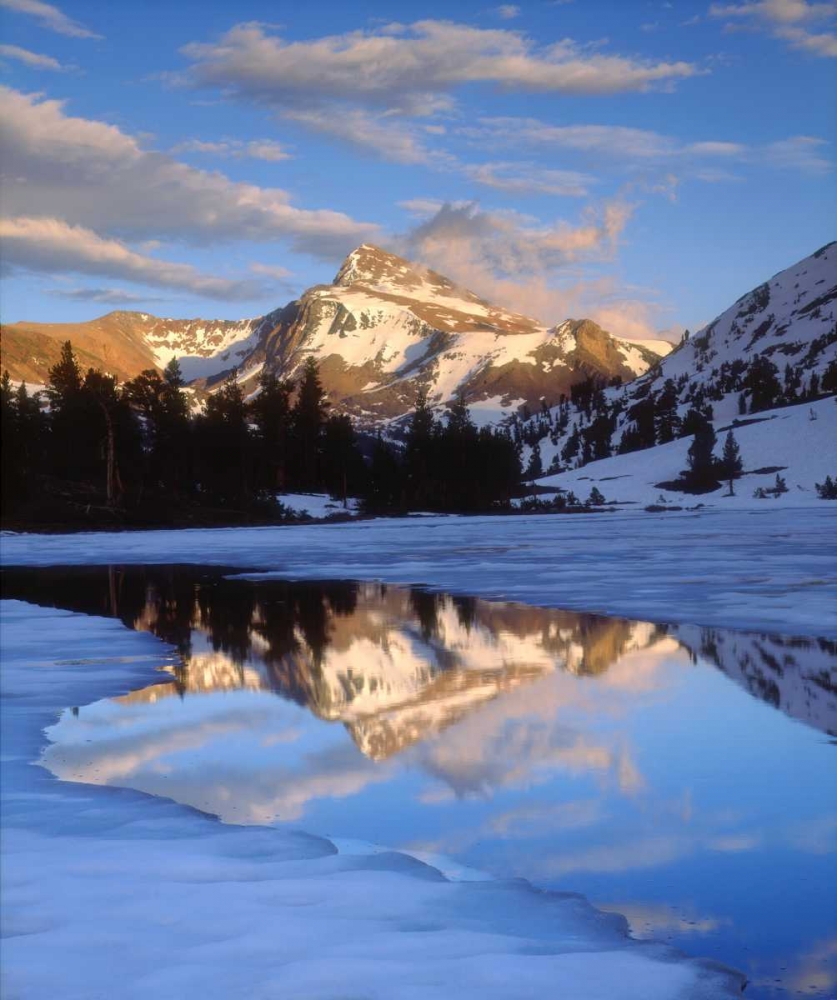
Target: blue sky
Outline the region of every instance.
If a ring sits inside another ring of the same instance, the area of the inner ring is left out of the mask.
[[[348,250],[371,241],[437,268],[482,295],[549,322],[590,315],[618,335],[639,336],[705,323],[751,287],[835,237],[835,75],[837,4],[786,0],[743,0],[731,3],[592,0],[523,0],[517,5],[417,3],[161,2],[0,0],[0,84],[2,90],[2,319],[84,320],[119,307],[165,315],[239,318],[276,308],[313,283],[330,280]]]

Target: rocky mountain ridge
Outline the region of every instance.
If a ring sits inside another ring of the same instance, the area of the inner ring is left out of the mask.
[[[646,373],[623,386],[608,388],[576,407],[555,408],[520,424],[517,430],[530,452],[537,445],[544,471],[565,472],[623,453],[652,450],[690,434],[689,414],[698,411],[722,428],[734,421],[756,422],[752,415],[799,403],[809,404],[837,390],[837,242],[832,242],[745,294],[707,326],[688,338]]]
[[[256,390],[259,376],[264,367],[291,378],[308,356],[316,356],[333,405],[370,425],[398,419],[411,410],[420,389],[426,390],[433,403],[441,407],[461,393],[480,422],[495,422],[525,404],[538,408],[542,399],[551,404],[586,377],[629,380],[647,371],[665,349],[665,343],[636,344],[614,338],[590,320],[569,320],[553,327],[496,306],[433,271],[370,245],[361,245],[345,259],[332,284],[313,286],[295,301],[261,318],[240,321],[168,320],[141,313],[115,312],[89,323],[69,324],[16,323],[2,328],[3,364],[15,378],[42,384],[63,340],[72,339],[82,364],[98,366],[124,379],[147,367],[162,367],[176,356],[188,381],[209,391],[234,368],[248,393]]]

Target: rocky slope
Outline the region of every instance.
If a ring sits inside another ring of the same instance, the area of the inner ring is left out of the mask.
[[[67,324],[16,323],[2,328],[3,364],[15,378],[42,384],[64,340],[71,339],[84,366],[95,365],[124,378],[177,357],[187,379],[210,390],[234,367],[249,391],[255,390],[259,373],[266,367],[291,378],[308,355],[316,357],[333,404],[370,424],[399,418],[411,410],[420,387],[441,407],[461,392],[481,422],[497,420],[524,404],[539,408],[541,398],[554,403],[576,383],[591,375],[629,380],[647,371],[665,348],[661,343],[635,344],[616,339],[589,320],[569,320],[551,329],[533,319],[496,307],[439,274],[370,245],[362,245],[345,259],[332,284],[312,287],[297,300],[264,317],[240,322],[160,319],[144,313],[115,312],[89,323]]]
[[[676,379],[686,374],[692,384],[708,384],[717,381],[723,364],[750,363],[758,356],[766,357],[782,371],[787,364],[798,366],[809,376],[815,371],[822,372],[829,362],[837,358],[837,242],[832,242],[747,293],[700,332],[687,340],[661,364],[659,377]]]
[[[555,403],[572,385],[591,374],[629,379],[646,371],[659,356],[645,347],[617,340],[589,320],[569,320],[553,328],[492,305],[437,273],[365,244],[348,256],[331,286],[315,286],[281,312],[279,322],[244,367],[264,365],[291,374],[309,354],[317,357],[330,397],[344,409],[369,422],[396,418],[411,410],[420,387],[425,389],[433,402],[443,405],[460,392],[481,420],[496,420],[523,403],[539,407],[541,397]]]
[[[13,380],[24,380],[31,384],[44,384],[50,367],[58,360],[62,343],[70,339],[83,370],[91,366],[111,373],[121,380],[133,377],[144,369],[163,368],[174,356],[180,360],[183,373],[188,380],[210,377],[240,364],[251,352],[258,342],[263,323],[273,324],[271,317],[243,321],[166,319],[139,312],[115,311],[90,322],[41,324],[26,321],[4,325],[0,334],[3,368],[9,370]]]
[[[805,417],[812,401],[834,391],[829,377],[824,390],[821,385],[827,370],[837,362],[837,243],[831,243],[747,293],[703,329],[690,337],[644,375],[619,388],[606,389],[601,406],[587,412],[578,410],[535,417],[521,429],[529,447],[538,439],[544,470],[557,466],[562,470],[593,467],[590,458],[609,458],[584,449],[584,437],[598,417],[609,420],[609,452],[627,451],[631,454],[670,447],[671,437],[660,433],[660,422],[674,423],[674,438],[679,437],[678,425],[692,407],[711,413],[719,431],[735,420],[765,419],[771,409],[794,403],[805,404]],[[764,363],[775,366],[776,393],[767,388]],[[572,437],[579,439],[577,448],[566,448]],[[562,485],[553,476],[550,485]]]

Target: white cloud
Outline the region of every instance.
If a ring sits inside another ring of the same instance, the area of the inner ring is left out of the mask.
[[[516,212],[487,212],[472,202],[443,203],[430,198],[413,198],[399,203],[418,223],[394,243],[392,249],[443,273],[492,302],[552,324],[570,317],[589,317],[616,336],[631,339],[655,339],[668,311],[652,298],[637,298],[638,290],[623,287],[615,278],[589,271],[612,261],[621,237],[635,207],[619,199],[585,211],[576,226],[562,220],[546,227]]]
[[[584,310],[585,314],[614,336],[629,340],[655,339],[660,337],[660,318],[662,311],[659,305],[653,302],[624,297],[603,295],[599,300],[587,298],[590,305]]]
[[[796,136],[785,140],[774,142],[765,147],[765,154],[768,163],[777,167],[814,175],[821,175],[831,171],[833,163],[821,155],[828,143],[821,138],[808,136]]]
[[[1,44],[0,49],[0,58],[16,60],[32,68],[54,71],[61,71],[65,69],[58,60],[49,56],[33,52],[15,45]]]
[[[180,240],[203,246],[238,240],[265,242],[285,239],[294,249],[334,261],[363,241],[373,241],[380,235],[377,225],[359,222],[338,211],[295,208],[285,190],[234,182],[220,172],[199,171],[164,154],[142,150],[137,140],[110,124],[66,115],[63,103],[0,87],[0,138],[4,151],[3,209],[8,215],[53,217],[120,239],[138,241],[147,239]]]
[[[607,203],[597,209],[587,209],[575,225],[561,219],[547,226],[516,212],[485,211],[472,202],[444,203],[416,198],[400,204],[420,220],[409,232],[394,241],[393,249],[439,271],[491,301],[550,323],[560,321],[572,314],[579,315],[579,306],[599,297],[600,285],[580,278],[575,266],[611,260],[634,206],[618,200]]]
[[[275,265],[265,264],[258,262],[254,262],[249,265],[251,272],[279,281],[284,281],[294,275],[290,270],[280,265]]]
[[[524,144],[534,147],[552,147],[589,156],[597,160],[627,159],[639,161],[658,161],[672,159],[687,153],[702,155],[729,155],[744,148],[733,143],[723,142],[704,142],[689,144],[652,130],[623,126],[588,124],[565,126],[554,126],[533,118],[499,117],[485,117],[475,126],[467,126],[459,130],[463,135],[478,140],[517,146]]]
[[[709,10],[710,17],[727,20],[727,30],[735,29],[736,22],[747,24],[758,30],[767,31],[774,37],[788,42],[792,48],[807,52],[820,57],[837,57],[837,35],[832,31],[811,31],[807,26],[816,22],[833,22],[837,14],[837,5],[832,2],[820,3],[803,0],[752,0],[752,2],[726,4],[713,2]]]
[[[511,4],[504,4],[495,8],[494,11],[497,15],[499,17],[504,20],[510,20],[519,16],[521,12],[521,8],[517,5]]]
[[[473,203],[470,201],[459,201],[445,202],[438,199],[417,197],[398,202],[398,206],[405,209],[411,216],[421,219],[426,219],[438,213],[443,206],[447,204],[455,208],[469,207]]]
[[[204,154],[225,156],[230,155],[232,147],[229,141],[206,141],[194,138],[193,139],[185,140],[172,147],[171,152],[176,154],[192,152]]]
[[[116,288],[88,287],[79,288],[65,289],[57,288],[49,289],[47,294],[73,301],[80,301],[116,305],[135,305],[155,301],[163,301],[159,298],[145,293],[138,293]]]
[[[807,0],[751,0],[751,2],[726,4],[720,3],[713,3],[710,8],[710,16],[718,18],[737,17],[757,17],[775,24],[798,24],[833,17],[835,13],[834,3],[812,3]]]
[[[206,141],[193,138],[179,143],[172,149],[172,153],[179,153],[190,152],[236,158],[253,158],[273,162],[277,162],[291,158],[291,154],[286,151],[279,143],[268,139],[246,141],[230,139],[216,141]]]
[[[42,27],[60,34],[73,37],[98,39],[102,37],[66,15],[58,8],[41,0],[0,0],[0,6],[12,11],[33,16]]]
[[[412,165],[418,164],[438,170],[460,173],[477,184],[520,195],[541,194],[583,197],[596,181],[590,174],[576,171],[549,169],[532,163],[503,161],[480,163],[466,163],[446,151],[428,146],[427,135],[445,135],[445,126],[419,125],[381,111],[371,111],[355,108],[336,113],[333,108],[290,110],[282,116],[312,131],[327,135],[356,148],[391,162]]]
[[[151,258],[135,252],[116,240],[104,238],[87,228],[69,225],[60,219],[19,217],[0,219],[0,238],[3,242],[3,266],[50,274],[87,274],[132,281],[157,287],[174,289],[212,298],[231,300],[252,299],[261,292],[261,285],[253,280],[230,279],[202,274],[190,265]]]
[[[193,64],[187,78],[191,83],[222,88],[226,93],[284,110],[293,105],[311,106],[332,101],[366,103],[419,115],[438,108],[438,98],[465,83],[490,83],[508,89],[576,94],[607,94],[647,90],[699,74],[700,70],[691,63],[645,61],[584,48],[569,39],[541,47],[520,33],[502,29],[483,29],[446,21],[426,20],[407,25],[391,24],[374,31],[358,31],[292,43],[267,33],[261,23],[238,24],[215,43],[191,43],[182,50]]]
[[[581,46],[569,39],[542,46],[521,33],[504,28],[486,29],[446,21],[426,20],[407,25],[390,23],[376,29],[290,42],[260,23],[238,24],[214,43],[193,42],[182,49],[192,65],[178,81],[218,89],[225,98],[268,106],[277,118],[391,162],[461,173],[476,183],[512,193],[582,196],[590,184],[589,176],[566,170],[538,168],[529,163],[467,164],[439,145],[450,126],[438,121],[439,115],[454,116],[457,90],[470,84],[489,84],[501,89],[576,94],[608,94],[670,87],[675,81],[704,72],[691,63],[649,61],[605,53],[600,46]],[[511,4],[500,9],[517,13]]]
[[[820,33],[812,33],[802,28],[793,26],[788,26],[774,31],[776,36],[789,42],[793,48],[811,53],[819,57],[837,58],[837,34],[832,32]]]
[[[822,173],[831,169],[831,163],[822,155],[827,141],[816,137],[793,137],[761,146],[752,146],[726,140],[704,140],[689,142],[651,130],[620,126],[589,124],[554,126],[533,118],[489,117],[480,119],[476,125],[459,127],[459,134],[478,143],[481,147],[504,148],[555,149],[578,156],[586,162],[607,168],[613,165],[632,169],[653,166],[669,169],[674,166],[693,177],[706,180],[737,179],[726,170],[706,165],[708,161],[731,163],[770,164],[809,173]]]
[[[271,140],[263,140],[248,141],[245,146],[246,155],[251,158],[258,159],[270,162],[277,162],[291,158],[291,154],[284,150],[279,143]]]
[[[588,209],[577,226],[561,220],[549,225],[535,224],[513,212],[484,211],[474,203],[459,206],[444,204],[432,218],[420,224],[407,235],[406,242],[413,254],[429,264],[428,257],[445,264],[440,269],[445,273],[468,266],[490,268],[492,274],[516,275],[538,273],[588,257],[612,253],[634,207],[621,201],[611,201],[597,210]]]
[[[501,162],[488,162],[480,164],[470,164],[463,168],[466,176],[477,183],[499,190],[520,195],[535,194],[543,194],[576,197],[582,197],[588,194],[590,186],[596,183],[596,179],[589,174],[566,170],[558,170],[540,167],[531,163]]]
[[[281,116],[313,132],[327,135],[367,153],[372,153],[388,161],[404,164],[447,165],[455,162],[454,158],[443,152],[430,149],[424,141],[425,127],[419,128],[401,119],[397,119],[379,111],[372,112],[357,108],[336,109],[328,108],[295,109],[284,112]]]

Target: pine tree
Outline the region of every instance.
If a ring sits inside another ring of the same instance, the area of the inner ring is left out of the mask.
[[[103,427],[102,441],[104,457],[106,502],[109,507],[118,506],[124,491],[118,464],[117,447],[116,412],[119,402],[116,379],[92,368],[87,371],[83,385],[83,393],[98,409]]]
[[[827,476],[823,484],[815,483],[815,488],[820,499],[833,500],[837,500],[837,482],[832,480],[831,476]]]
[[[716,464],[713,453],[716,442],[716,436],[713,425],[704,417],[696,429],[687,454],[688,469],[686,475],[691,484],[696,487],[709,487],[716,482],[715,476]]]
[[[158,439],[158,456],[162,472],[163,481],[170,486],[182,490],[190,491],[193,485],[191,425],[187,395],[182,391],[185,384],[178,361],[173,357],[163,371],[164,388],[161,397],[162,407]]]
[[[539,478],[543,475],[543,469],[542,458],[540,449],[540,445],[537,441],[532,448],[530,458],[525,473],[526,480],[533,480]]]
[[[672,379],[666,379],[662,389],[655,399],[655,411],[656,439],[657,443],[667,443],[678,437],[680,422],[677,412],[678,401],[676,385]]]
[[[322,470],[323,484],[331,496],[339,497],[345,509],[348,505],[348,494],[355,491],[360,486],[360,470],[362,466],[362,459],[357,449],[354,431],[351,420],[347,415],[333,415],[327,419],[325,426],[322,453]]]
[[[428,401],[426,390],[421,389],[417,395],[415,409],[408,426],[405,453],[405,463],[406,489],[409,505],[419,509],[425,509],[430,505],[435,489],[434,480],[438,461],[436,423]]]
[[[746,375],[743,381],[744,388],[749,391],[750,405],[750,412],[755,413],[772,408],[779,402],[782,396],[782,387],[778,378],[778,369],[766,356],[758,355],[750,362]]]
[[[2,444],[0,451],[0,461],[3,510],[8,511],[15,509],[23,496],[19,476],[19,450],[20,440],[14,391],[8,371],[4,371],[0,385],[0,437]]]
[[[284,491],[287,479],[289,455],[293,430],[292,423],[291,397],[294,387],[292,381],[279,379],[275,374],[264,369],[260,377],[258,392],[250,405],[250,413],[255,427],[258,470],[258,485],[272,494]]]
[[[177,358],[173,357],[166,365],[163,372],[163,377],[168,386],[174,390],[182,389],[185,385],[185,381],[183,378],[181,368]]]
[[[729,495],[734,496],[733,480],[740,475],[743,468],[743,464],[738,444],[731,430],[727,434],[724,445],[721,462],[721,468],[725,477],[729,484]]]
[[[7,411],[6,408],[11,406],[14,395],[14,391],[12,387],[10,375],[8,370],[4,370],[0,384],[0,403],[2,406],[4,415]]]
[[[403,476],[395,451],[383,438],[379,432],[374,442],[366,492],[364,499],[364,509],[371,513],[393,512],[402,508],[401,488]]]
[[[594,486],[591,491],[587,501],[587,506],[603,506],[606,502],[605,498],[598,488]]]
[[[166,367],[162,376],[154,369],[146,370],[124,384],[123,396],[140,416],[142,425],[147,479],[152,489],[162,487],[179,491],[189,491],[192,477],[189,410],[186,396],[182,389],[183,381],[178,362],[174,358]]]
[[[295,447],[294,466],[296,485],[305,490],[314,490],[319,485],[322,442],[321,438],[329,405],[326,399],[326,394],[321,382],[317,361],[313,356],[309,356],[304,363],[296,401],[293,411],[294,443]]]
[[[783,383],[784,397],[786,402],[792,403],[798,400],[801,383],[801,377],[800,370],[794,367],[788,362],[785,367]]]
[[[49,371],[46,390],[53,409],[58,408],[68,403],[80,392],[82,384],[81,372],[72,347],[72,343],[68,340],[62,344],[60,359]]]
[[[19,473],[24,482],[24,493],[29,494],[34,475],[42,470],[45,430],[46,422],[37,395],[29,396],[25,382],[21,382],[15,395],[15,404],[18,436],[19,440]]]
[[[248,409],[234,369],[220,388],[207,398],[205,414],[198,424],[198,468],[201,486],[209,498],[226,504],[247,503],[251,493],[252,459],[251,438],[248,423]]]
[[[50,403],[49,419],[51,430],[50,438],[51,464],[52,472],[60,478],[83,479],[95,464],[95,452],[97,448],[95,429],[91,432],[90,408],[85,403],[82,392],[82,377],[71,343],[67,341],[62,346],[59,361],[49,370],[46,387],[46,393]]]
[[[440,459],[436,481],[439,494],[440,506],[444,509],[461,511],[477,509],[485,502],[481,495],[482,482],[478,451],[478,434],[464,399],[461,394],[450,407],[445,426],[437,431]]]

